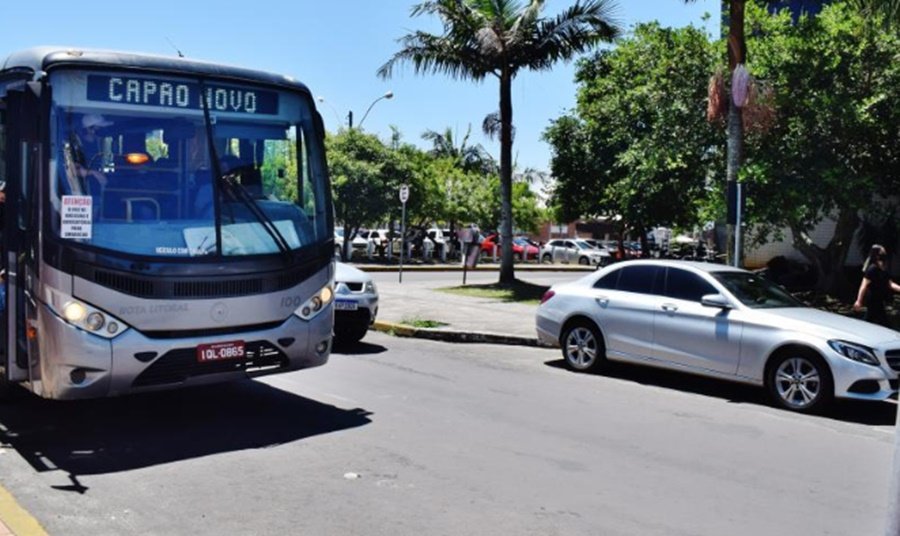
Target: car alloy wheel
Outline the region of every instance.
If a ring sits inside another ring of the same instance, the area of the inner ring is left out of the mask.
[[[825,405],[832,397],[832,384],[829,372],[819,360],[807,355],[799,354],[790,354],[779,361],[772,369],[769,379],[769,389],[778,404],[787,409],[802,412],[811,412]]]
[[[578,323],[569,328],[564,335],[562,342],[562,351],[567,366],[576,371],[586,371],[596,369],[605,358],[605,351],[601,337],[597,329],[584,323]]]
[[[581,257],[579,260],[579,264],[582,265],[589,265],[590,263],[590,261],[588,257]]]

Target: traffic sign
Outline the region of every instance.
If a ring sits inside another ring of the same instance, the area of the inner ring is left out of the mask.
[[[399,194],[400,201],[405,204],[407,201],[409,197],[409,189],[408,185],[403,185],[401,186]]]

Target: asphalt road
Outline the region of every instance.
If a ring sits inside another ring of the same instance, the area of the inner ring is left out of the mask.
[[[554,350],[440,343],[369,333],[364,344],[337,354],[326,367],[251,382],[85,403],[51,403],[30,398],[0,408],[0,482],[53,534],[357,534],[361,535],[440,534],[832,535],[881,533],[886,500],[895,406],[888,404],[843,404],[831,418],[800,416],[767,407],[756,389],[633,367],[617,368],[604,376],[566,372]]]

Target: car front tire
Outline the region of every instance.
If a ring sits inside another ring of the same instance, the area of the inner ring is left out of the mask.
[[[364,338],[368,330],[368,323],[358,322],[345,322],[341,324],[335,323],[334,330],[334,339],[337,344],[355,344]]]
[[[581,320],[567,326],[560,340],[563,357],[567,367],[574,371],[583,372],[599,370],[606,363],[605,346],[599,329],[589,321]]]
[[[781,354],[773,360],[767,369],[766,386],[770,397],[777,406],[785,409],[802,413],[819,413],[833,401],[834,395],[833,380],[828,366],[820,356],[812,351],[792,350]]]

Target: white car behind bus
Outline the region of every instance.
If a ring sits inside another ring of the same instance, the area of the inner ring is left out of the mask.
[[[335,323],[334,327],[335,341],[339,343],[356,343],[364,337],[369,327],[375,320],[378,310],[378,295],[376,286],[370,275],[352,266],[337,261],[335,265]]]

